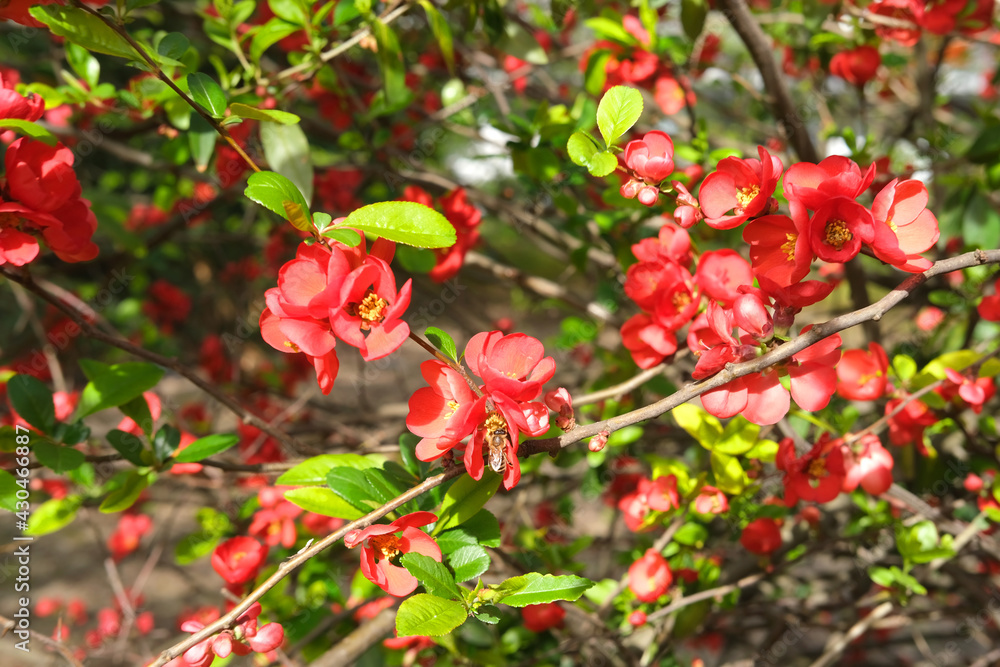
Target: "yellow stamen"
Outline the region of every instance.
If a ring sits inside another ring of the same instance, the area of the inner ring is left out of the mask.
[[[363,320],[369,323],[379,323],[385,319],[384,311],[388,304],[386,301],[373,292],[369,292],[360,304],[356,308],[358,316]]]
[[[794,261],[795,251],[797,238],[797,234],[791,233],[786,233],[786,242],[780,246],[781,251],[785,254],[788,261]]]
[[[679,311],[682,310],[691,303],[691,295],[686,292],[678,292],[673,295],[672,302],[675,309]]]
[[[300,348],[294,343],[290,341],[286,340],[284,343],[285,346],[291,349],[296,353],[300,352]]]
[[[450,411],[445,414],[444,417],[446,419],[452,417],[460,406],[459,402],[451,400],[446,404]]]
[[[841,250],[845,244],[853,239],[853,235],[844,221],[840,220],[831,220],[826,224],[824,242],[837,250]]]
[[[809,476],[815,479],[820,479],[826,477],[828,473],[826,467],[826,463],[824,459],[817,459],[811,462],[807,470]]]
[[[756,185],[749,185],[738,191],[736,197],[741,209],[743,209],[755,198],[760,194],[760,188]]]
[[[894,233],[898,231],[897,225],[893,222],[891,217],[885,221],[885,222]]]
[[[381,559],[386,559],[391,560],[401,554],[399,538],[393,534],[387,534],[385,535],[380,535],[369,538],[369,544],[376,552],[381,554]]]

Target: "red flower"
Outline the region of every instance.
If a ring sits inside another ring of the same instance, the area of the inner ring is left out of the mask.
[[[974,379],[950,368],[945,368],[946,380],[936,391],[947,401],[954,401],[957,397],[958,403],[965,402],[977,414],[981,413],[984,403],[995,394],[995,389],[992,377],[978,377]]]
[[[648,315],[644,314],[637,314],[628,320],[621,328],[621,335],[624,347],[628,349],[633,359],[639,368],[647,369],[657,365],[667,357],[675,353],[677,349],[676,337],[673,331],[664,327]]]
[[[674,149],[672,141],[666,133],[659,131],[650,131],[642,139],[630,141],[625,147],[623,157],[625,165],[633,174],[633,178],[621,186],[621,195],[627,198],[639,198],[640,202],[648,206],[654,205],[659,195],[658,185],[674,171],[673,155]]]
[[[705,485],[701,489],[695,501],[695,509],[698,513],[705,514],[721,514],[726,512],[729,508],[728,500],[724,493],[714,487],[709,485]]]
[[[802,280],[809,272],[814,255],[809,240],[808,230],[809,218],[804,206],[795,199],[789,201],[789,207],[792,217],[781,215],[770,215],[761,217],[749,223],[743,232],[743,239],[751,245],[749,251],[754,275],[765,276],[780,286],[789,286]]]
[[[937,241],[940,235],[937,218],[926,207],[928,196],[926,186],[919,181],[894,179],[876,196],[872,206],[875,233],[871,245],[876,257],[901,269],[912,272],[921,272],[929,268],[931,261],[918,256],[932,247]]]
[[[843,51],[834,55],[830,62],[830,73],[842,78],[854,85],[860,87],[872,79],[881,63],[881,58],[876,47],[868,45],[863,45],[847,51]]]
[[[863,174],[857,164],[848,158],[840,156],[831,156],[816,164],[802,162],[792,165],[784,175],[784,187],[788,200],[796,199],[810,210],[817,210],[834,197],[842,197],[853,200],[868,188],[875,176],[875,165],[871,165]]]
[[[409,411],[406,421],[407,428],[414,434],[422,437],[416,448],[417,458],[424,461],[432,461],[443,455],[474,430],[485,408],[485,400],[477,396],[460,373],[442,362],[430,360],[421,363],[421,373],[429,386],[418,389],[408,400]]]
[[[629,588],[641,602],[653,602],[665,593],[672,582],[673,578],[671,570],[667,562],[659,552],[654,549],[648,549],[643,556],[633,563],[629,568],[628,581]]]
[[[717,170],[706,178],[700,189],[699,198],[706,224],[716,229],[733,229],[748,219],[762,213],[767,213],[768,204],[783,170],[783,165],[778,157],[772,157],[764,147],[758,146],[759,159],[741,159],[734,156],[725,158],[719,162]]]
[[[58,0],[9,0],[0,5],[0,20],[4,19],[12,21],[28,27],[45,27],[44,25],[32,17],[28,11],[30,7],[35,6],[51,4]]]
[[[34,237],[12,227],[0,227],[0,265],[8,263],[17,266],[22,266],[30,262],[38,255],[39,247],[38,243]],[[4,224],[6,216],[2,210],[0,212],[0,225]],[[4,205],[0,204],[0,209]]]
[[[911,400],[907,395],[888,401],[885,407],[885,414],[889,415],[905,402],[903,409],[888,420],[890,440],[891,444],[899,446],[903,445],[916,444],[921,452],[926,452],[923,442],[924,431],[927,427],[936,423],[938,419],[926,404],[918,400]]]
[[[909,47],[915,45],[920,38],[921,32],[920,24],[923,19],[923,3],[915,0],[877,0],[868,6],[867,10],[872,13],[912,24],[912,28],[898,25],[887,26],[880,23],[875,24],[875,32],[881,38],[894,40],[902,46]]]
[[[863,243],[871,243],[874,239],[874,223],[871,213],[864,207],[853,200],[845,197],[833,197],[818,208],[809,223],[809,239],[811,247],[816,256],[827,262],[842,263],[854,258],[860,250]]]
[[[849,400],[875,400],[885,393],[887,382],[888,359],[884,349],[876,341],[868,345],[868,351],[857,349],[844,351],[837,367],[838,380],[837,393]]]
[[[691,260],[691,249],[690,236],[686,230],[668,221],[659,230],[657,237],[653,238],[645,238],[631,247],[633,253],[640,263],[665,264],[672,262],[685,267],[689,265]]]
[[[699,261],[695,276],[695,280],[702,289],[705,295],[727,307],[731,307],[739,295],[738,287],[753,284],[753,276],[750,264],[734,250],[730,249],[704,252]]]
[[[364,359],[370,361],[384,357],[398,349],[409,335],[409,326],[400,319],[409,304],[411,295],[411,279],[407,281],[397,293],[394,275],[387,262],[375,257],[369,257],[364,265],[350,273],[341,285],[339,300],[342,306],[331,311],[330,322],[334,333],[343,341],[359,349]]]
[[[660,476],[655,480],[651,481],[645,478],[640,479],[636,490],[625,496],[619,501],[618,506],[623,513],[624,519],[627,527],[634,532],[640,532],[652,527],[643,525],[650,511],[666,512],[679,507],[680,500],[677,488],[677,480],[674,475]]]
[[[750,552],[759,555],[766,556],[778,550],[782,543],[780,529],[774,519],[764,517],[750,522],[743,530],[739,542]]]
[[[846,474],[845,469],[842,440],[830,441],[830,434],[824,434],[811,450],[801,457],[796,459],[796,450],[792,439],[786,438],[781,441],[775,462],[778,469],[784,471],[785,503],[789,508],[801,500],[823,503],[833,500],[841,492]]]
[[[9,75],[5,78],[4,73],[0,71],[0,119],[19,119],[33,122],[39,120],[44,112],[45,104],[44,99],[39,95],[32,93],[27,99],[15,91],[12,83]]]
[[[993,289],[994,294],[984,296],[977,306],[977,310],[979,314],[984,320],[996,322],[1000,320],[1000,277],[994,282]]]
[[[152,529],[152,519],[146,514],[121,514],[116,530],[108,537],[108,546],[113,558],[116,562],[138,549],[142,537]]]
[[[551,357],[545,357],[542,343],[535,338],[519,333],[504,335],[499,331],[475,334],[465,348],[465,359],[472,372],[482,378],[487,392],[499,392],[516,401],[530,401],[540,397],[544,383],[551,379],[555,372],[555,360]]]
[[[873,495],[879,495],[887,490],[892,484],[892,470],[894,463],[892,456],[881,444],[877,435],[867,434],[853,447],[845,447],[845,464],[846,474],[843,484],[843,491],[849,493],[855,490],[859,485],[867,492]]]
[[[566,613],[564,609],[556,602],[545,603],[525,606],[521,610],[525,628],[532,632],[542,632],[549,629],[562,627]]]
[[[413,592],[418,586],[417,579],[396,562],[401,555],[412,552],[422,554],[440,562],[442,558],[441,551],[434,539],[417,528],[437,521],[437,516],[429,512],[415,512],[400,518],[387,525],[373,525],[363,529],[349,532],[344,539],[345,546],[352,548],[362,545],[361,568],[363,575],[392,596],[403,597]]]
[[[268,548],[252,537],[241,536],[228,539],[215,549],[212,556],[212,566],[221,577],[229,584],[238,585],[248,582],[256,576],[266,559]]]
[[[640,627],[646,624],[647,620],[647,615],[644,611],[640,610],[635,610],[629,615],[628,620],[629,624],[635,627]]]
[[[7,188],[11,197],[34,211],[51,213],[80,196],[81,188],[72,167],[74,160],[73,151],[59,143],[54,146],[22,136],[8,147],[5,157]]]

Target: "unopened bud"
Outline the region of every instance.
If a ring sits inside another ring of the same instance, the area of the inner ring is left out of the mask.
[[[647,206],[652,206],[656,204],[659,194],[658,188],[654,186],[645,186],[639,191],[638,196],[639,202]]]
[[[756,294],[746,293],[738,296],[733,306],[734,320],[737,326],[748,333],[757,340],[766,341],[772,338],[774,330],[773,321],[764,304]]]
[[[639,189],[643,184],[642,182],[635,179],[631,179],[620,187],[620,193],[624,198],[633,199],[639,194]]]
[[[592,452],[600,452],[606,445],[611,431],[605,430],[598,433],[598,434],[591,438],[588,444],[588,449]]]

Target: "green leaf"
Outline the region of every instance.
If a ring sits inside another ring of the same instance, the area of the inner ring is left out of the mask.
[[[218,136],[216,130],[199,114],[195,113],[188,115],[187,122],[189,126],[186,131],[190,152],[197,168],[202,171],[206,170],[214,152]]]
[[[419,0],[419,4],[423,7],[427,15],[429,25],[432,33],[437,41],[449,71],[453,71],[454,67],[454,53],[452,33],[448,21],[434,6],[429,0]]]
[[[356,454],[324,454],[307,459],[284,473],[276,480],[276,485],[301,486],[324,485],[327,481],[327,475],[332,468],[343,467],[350,467],[358,469],[362,469],[378,467],[379,462],[371,458]]]
[[[176,428],[168,424],[161,427],[152,440],[152,444],[154,455],[158,461],[166,461],[177,448],[179,446],[181,434]]]
[[[502,615],[499,609],[493,605],[481,605],[474,614],[474,617],[482,623],[490,625],[494,625],[498,624],[502,617]]]
[[[52,395],[47,386],[35,377],[28,375],[16,375],[7,382],[7,389],[8,397],[15,411],[29,424],[44,433],[51,433],[55,427],[55,413]]]
[[[602,49],[593,53],[588,60],[584,76],[584,87],[587,93],[595,97],[599,95],[605,86],[607,75],[606,66],[612,54],[608,49]]]
[[[187,76],[187,83],[191,98],[214,118],[223,118],[226,108],[227,102],[225,93],[212,77],[200,72],[194,72]]]
[[[405,70],[402,53],[398,39],[393,30],[380,19],[376,18],[371,27],[371,31],[376,40],[378,49],[376,55],[379,66],[383,79],[385,100],[390,104],[403,98],[406,94],[405,75]]]
[[[711,450],[733,456],[737,456],[745,454],[751,450],[757,442],[761,427],[750,422],[738,414],[726,426],[720,439]]]
[[[443,564],[428,556],[419,553],[411,552],[403,555],[400,560],[400,564],[415,577],[419,580],[428,593],[445,599],[460,600],[464,597],[451,574]]]
[[[126,510],[134,504],[141,494],[149,485],[151,480],[149,474],[136,471],[131,471],[121,486],[109,493],[98,509],[103,513],[113,513]]]
[[[434,530],[434,535],[459,525],[477,514],[485,504],[497,491],[501,482],[501,476],[491,473],[485,473],[483,478],[477,481],[468,476],[461,477],[448,489],[442,502],[441,508],[438,514],[439,519]]]
[[[681,0],[681,21],[685,34],[693,43],[701,33],[704,27],[709,8],[706,0]]]
[[[300,117],[292,113],[278,110],[264,109],[260,109],[241,103],[232,103],[229,108],[233,115],[243,118],[263,121],[267,121],[283,125],[292,125],[300,122]]]
[[[638,90],[624,86],[614,86],[605,93],[599,104],[597,112],[597,123],[606,144],[609,148],[626,132],[637,122],[643,111],[643,104],[642,97]]]
[[[358,510],[328,488],[322,487],[304,487],[290,490],[285,493],[285,498],[294,504],[308,511],[327,516],[349,520],[354,520],[363,517],[367,512]]]
[[[261,171],[253,174],[249,177],[247,186],[244,191],[245,196],[291,222],[291,217],[286,210],[285,203],[289,202],[300,207],[308,213],[309,208],[307,203],[298,187],[286,177],[272,171]],[[308,231],[310,223],[306,222],[305,226],[295,226],[303,231]]]
[[[51,4],[42,6],[34,6],[29,11],[33,17],[48,26],[53,34],[66,38],[70,41],[91,51],[119,57],[138,62],[144,62],[141,56],[117,33],[99,18],[81,9],[74,7]]]
[[[557,576],[532,572],[521,576],[510,578],[493,588],[499,594],[492,602],[501,602],[509,606],[518,607],[564,600],[575,601],[589,588],[594,585],[593,581],[573,575]]]
[[[708,535],[707,529],[703,526],[694,522],[688,522],[681,527],[675,534],[673,539],[680,544],[691,546],[699,549],[703,547]]]
[[[172,32],[165,35],[157,45],[157,54],[173,60],[179,60],[187,51],[190,47],[190,41],[186,35],[178,32]]]
[[[125,362],[107,367],[101,372],[89,377],[90,381],[82,392],[76,415],[78,419],[108,408],[121,405],[130,401],[156,385],[164,373],[163,369],[151,363],[139,362]]]
[[[567,150],[571,159],[575,164],[586,167],[592,175],[602,177],[612,173],[617,167],[618,161],[615,155],[607,151],[601,151],[592,138],[584,132],[575,132],[570,137],[567,143]]]
[[[343,228],[332,228],[322,233],[322,236],[341,243],[349,247],[356,247],[362,243],[362,236],[354,230]]]
[[[712,451],[723,435],[723,428],[720,421],[702,408],[690,403],[686,403],[676,407],[671,413],[678,425],[686,431],[704,448]]]
[[[174,551],[176,561],[180,565],[186,565],[213,552],[215,548],[221,541],[221,536],[207,531],[199,531],[188,535],[181,539],[177,544]]]
[[[893,370],[901,381],[906,382],[915,375],[917,370],[916,363],[912,357],[904,354],[898,354],[893,357],[892,364]]]
[[[309,23],[308,15],[302,2],[295,0],[267,0],[267,3],[275,16],[289,22],[303,27]]]
[[[599,38],[607,38],[625,45],[634,45],[638,44],[638,40],[622,26],[621,20],[615,21],[606,17],[595,17],[586,20],[585,24],[595,32]]]
[[[747,476],[736,457],[716,452],[712,452],[710,459],[711,466],[715,479],[715,486],[726,494],[738,494],[745,488],[749,481]]]
[[[109,443],[122,455],[124,459],[140,467],[148,465],[149,461],[144,461],[141,455],[145,449],[141,439],[130,433],[115,429],[109,432],[106,437]]]
[[[86,461],[84,453],[69,446],[54,444],[41,438],[34,440],[32,449],[38,461],[55,472],[62,473],[77,469]]]
[[[23,135],[42,142],[50,146],[55,146],[58,142],[58,138],[46,129],[35,123],[29,121],[17,119],[2,119],[0,122],[0,129],[5,130],[9,129]]]
[[[355,229],[397,242],[424,248],[443,248],[452,246],[456,241],[455,228],[442,214],[427,206],[413,202],[381,202],[358,208],[347,217],[341,226]]]
[[[446,558],[450,566],[455,573],[455,581],[463,582],[475,579],[487,571],[491,562],[490,556],[482,546],[476,545],[466,545],[458,548],[449,553]]]
[[[213,434],[196,440],[176,454],[173,460],[178,463],[184,463],[197,462],[225,451],[237,444],[241,438],[236,434]]]
[[[467,619],[467,610],[462,602],[444,599],[430,594],[417,594],[403,601],[397,612],[396,621],[396,628],[398,637],[411,636],[428,636],[433,637],[445,635],[461,625]]]
[[[148,402],[143,394],[129,401],[118,406],[121,411],[138,425],[148,437],[152,434],[154,427],[154,421],[150,411]]]
[[[331,469],[327,475],[327,483],[333,492],[358,509],[366,513],[376,508],[391,497],[382,499],[370,483],[366,473],[374,469],[362,470],[347,467]]]
[[[451,336],[446,332],[436,327],[428,327],[425,332],[425,335],[432,345],[443,353],[449,358],[457,362],[458,361],[456,344]]]
[[[21,489],[16,478],[9,472],[0,468],[0,508],[13,512],[16,512],[16,492]]]
[[[477,543],[490,547],[499,547],[501,540],[501,534],[499,522],[495,516],[488,510],[482,509],[469,519],[462,523],[461,527],[457,529],[471,535]]]
[[[271,46],[285,38],[301,30],[302,27],[276,17],[271,19],[257,30],[253,38],[249,53],[251,61],[255,63],[259,62],[264,52]]]
[[[260,126],[260,135],[266,160],[273,171],[286,177],[295,184],[307,202],[311,201],[313,193],[313,179],[314,173],[308,141],[301,126],[294,124],[284,125],[271,122],[263,122]]]
[[[74,495],[59,499],[52,499],[45,502],[35,508],[28,521],[28,526],[24,534],[38,536],[48,534],[59,530],[73,521],[82,502],[82,497]]]

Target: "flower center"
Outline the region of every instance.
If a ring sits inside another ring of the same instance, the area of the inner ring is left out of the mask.
[[[786,242],[780,246],[780,249],[786,256],[787,261],[794,261],[795,250],[797,238],[797,234],[791,233],[786,233]]]
[[[840,220],[831,220],[826,224],[824,242],[839,251],[845,244],[853,239],[853,235],[844,221]]]
[[[380,560],[392,560],[401,554],[401,546],[399,538],[394,534],[386,534],[371,537],[368,541],[370,546],[374,549],[376,553],[381,555]]]
[[[816,459],[809,464],[807,471],[810,477],[816,479],[821,479],[827,476],[828,472],[826,468],[826,463],[824,459]]]
[[[682,310],[690,304],[692,299],[690,294],[686,292],[676,292],[672,298],[672,303],[675,309],[679,311]]]
[[[899,231],[897,226],[893,221],[891,217],[889,217],[885,222],[889,227],[891,231],[895,232]]]
[[[361,327],[364,330],[368,330],[372,324],[377,324],[382,322],[385,318],[385,310],[388,305],[387,301],[378,296],[375,292],[370,290],[360,303],[351,303],[348,311],[357,316],[362,320]]]
[[[741,209],[746,209],[744,208],[760,194],[760,188],[756,185],[750,185],[743,188],[737,192],[736,197]]]
[[[457,410],[460,406],[458,402],[454,400],[449,400],[447,404],[449,411],[444,415],[444,419],[448,419],[454,415]]]
[[[300,348],[294,343],[290,341],[286,340],[284,343],[285,346],[291,349],[296,353],[300,352]]]
[[[21,218],[18,214],[11,212],[0,212],[0,228],[17,227],[21,224]],[[4,4],[1,1],[0,4]]]

